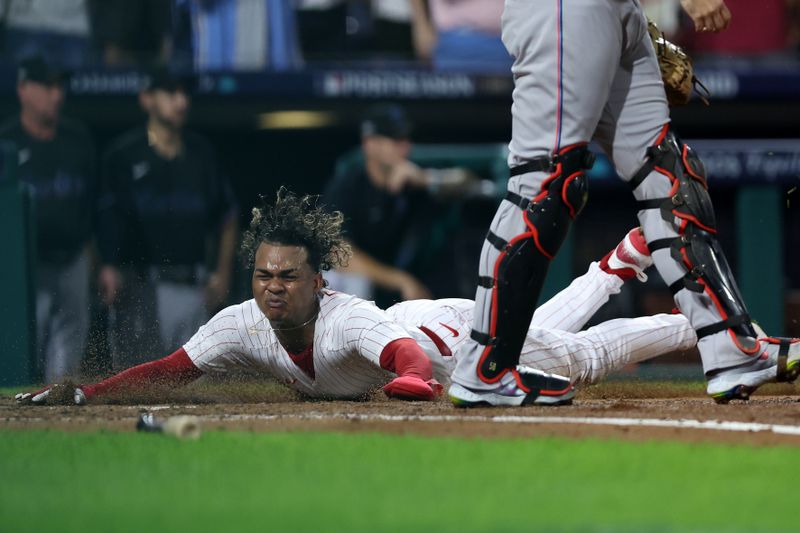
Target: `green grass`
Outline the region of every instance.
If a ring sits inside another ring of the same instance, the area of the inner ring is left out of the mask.
[[[4,387],[0,387],[0,398],[5,397],[12,397],[16,394],[22,392],[28,392],[32,391],[37,390],[35,384],[30,386]]]
[[[185,531],[194,533],[209,531],[401,531],[583,531],[628,532],[798,531],[794,510],[797,474],[792,464],[797,449],[653,442],[646,444],[594,440],[540,439],[488,440],[352,434],[209,432],[196,441],[182,441],[158,435],[110,433],[65,433],[54,431],[0,431],[0,532],[39,531]]]

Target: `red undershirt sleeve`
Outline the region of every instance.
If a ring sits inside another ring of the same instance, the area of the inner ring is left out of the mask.
[[[432,379],[432,364],[430,360],[421,348],[413,339],[407,338],[401,338],[393,341],[386,345],[382,351],[380,357],[380,366],[385,369],[395,373],[399,376],[413,376],[421,379],[427,381]]]
[[[203,375],[202,371],[196,367],[184,349],[180,348],[172,354],[161,359],[135,366],[98,383],[89,385],[81,385],[82,389],[87,398],[123,392],[130,392],[146,389],[149,385],[168,386],[181,386],[189,383]]]

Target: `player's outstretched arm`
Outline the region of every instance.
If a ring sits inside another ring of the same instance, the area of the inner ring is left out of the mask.
[[[71,404],[82,405],[87,401],[81,388],[75,386],[74,384],[65,383],[49,385],[39,390],[32,392],[19,393],[15,395],[16,402],[20,404],[36,405]]]
[[[95,398],[116,394],[141,392],[151,386],[182,386],[200,377],[204,373],[196,367],[182,347],[169,356],[133,367],[98,383],[82,385],[55,384],[35,392],[17,394],[15,398],[18,403],[39,405],[56,404],[73,404],[82,405]]]

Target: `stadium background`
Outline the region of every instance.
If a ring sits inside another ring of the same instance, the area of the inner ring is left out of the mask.
[[[473,296],[474,267],[482,236],[504,186],[503,150],[510,137],[510,95],[513,84],[509,73],[489,64],[465,72],[436,69],[427,63],[369,50],[370,41],[356,30],[339,58],[309,57],[300,67],[256,71],[194,70],[196,82],[188,127],[207,136],[217,149],[223,171],[230,177],[239,204],[243,228],[260,193],[269,196],[282,184],[300,193],[320,193],[335,171],[337,163],[359,145],[358,123],[366,110],[376,103],[397,102],[405,107],[414,125],[413,142],[419,146],[433,145],[427,154],[465,154],[480,144],[486,155],[477,157],[484,177],[498,182],[496,197],[441,205],[444,223],[437,242],[420,250],[419,275],[438,296]],[[723,243],[754,315],[771,333],[800,336],[800,277],[796,251],[800,242],[800,143],[796,129],[800,119],[800,76],[796,51],[793,47],[761,54],[712,53],[699,47],[694,50],[698,76],[713,94],[710,108],[695,99],[687,106],[673,110],[672,118],[677,131],[697,149],[707,165]],[[73,70],[65,86],[67,94],[63,115],[79,118],[89,126],[101,154],[112,138],[145,120],[135,97],[143,79],[143,64],[101,65],[95,60]],[[593,169],[588,206],[572,230],[571,239],[559,259],[546,291],[549,295],[592,260],[601,257],[636,220],[632,196],[604,159]],[[670,311],[671,298],[654,273],[648,285],[631,284],[596,319]],[[0,68],[0,116],[16,113],[15,65],[7,60]],[[96,302],[89,354],[103,371],[103,311]],[[232,303],[249,297],[248,273],[239,269],[230,299]],[[681,363],[689,376],[698,371],[697,357],[662,358],[660,363]],[[172,59],[173,67],[182,72],[192,71],[191,60],[177,51]],[[6,337],[18,336],[18,321],[6,321]]]
[[[8,219],[24,199],[5,188],[0,196],[1,249],[0,281],[0,531],[86,531],[87,527],[108,531],[332,531],[532,531],[798,531],[794,508],[798,407],[795,387],[767,385],[747,404],[717,406],[706,397],[697,356],[681,353],[631,371],[643,376],[691,379],[680,384],[624,379],[582,389],[575,404],[554,410],[538,407],[457,411],[445,400],[421,404],[388,400],[378,393],[370,402],[301,402],[283,386],[262,383],[202,384],[154,398],[87,406],[18,407],[13,398],[39,378],[32,371],[32,266],[24,249],[24,236]],[[271,195],[282,184],[300,193],[319,193],[341,158],[359,145],[358,123],[364,111],[376,102],[404,104],[415,125],[414,140],[430,153],[468,155],[493,168],[492,179],[504,180],[502,153],[510,135],[510,75],[487,66],[471,73],[438,71],[425,62],[373,56],[366,36],[354,32],[340,59],[310,59],[299,69],[199,72],[189,127],[210,138],[235,188],[244,223],[259,194]],[[800,335],[800,270],[797,265],[800,242],[800,68],[796,0],[730,0],[739,40],[757,51],[694,49],[699,77],[714,94],[709,108],[696,101],[671,113],[676,128],[701,154],[707,164],[723,242],[754,314],[771,333]],[[83,120],[90,128],[100,154],[118,134],[145,121],[136,99],[143,71],[135,65],[98,66],[95,62],[73,70],[63,114]],[[614,245],[636,219],[631,194],[600,160],[590,181],[590,199],[554,269],[550,292]],[[450,239],[438,240],[427,271],[449,273],[431,287],[449,295],[472,297],[475,255],[497,197],[442,206],[457,217]],[[142,401],[156,416],[197,415],[207,432],[196,442],[133,432]],[[607,317],[670,310],[672,299],[656,278],[645,285],[633,283],[602,312]],[[17,113],[14,62],[0,60],[0,117]],[[94,301],[93,338],[89,352],[103,375],[103,307]],[[117,6],[222,4],[226,0],[88,0]],[[247,272],[240,271],[231,302],[247,297]],[[332,1],[364,16],[367,0]],[[186,69],[192,61],[175,49],[174,66]],[[84,4],[83,0],[41,0],[53,6]],[[644,0],[644,4],[678,8],[674,0]]]

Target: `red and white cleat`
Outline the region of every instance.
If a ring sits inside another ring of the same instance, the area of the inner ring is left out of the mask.
[[[626,281],[635,277],[644,282],[648,279],[644,271],[654,263],[641,230],[637,227],[629,231],[620,243],[601,260],[599,265],[601,269],[610,274],[614,274]]]

